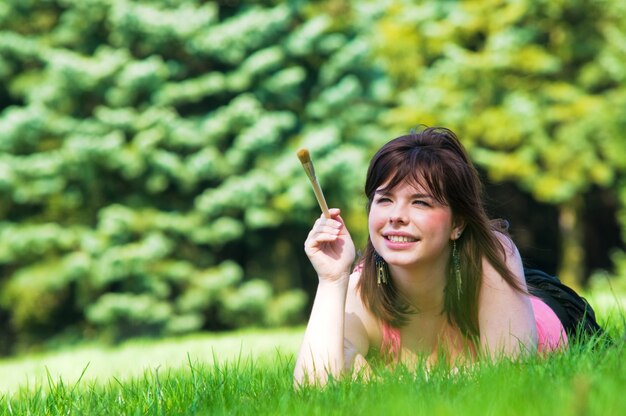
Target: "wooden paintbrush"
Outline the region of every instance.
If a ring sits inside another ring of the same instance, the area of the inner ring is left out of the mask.
[[[305,148],[298,150],[297,155],[310,181],[314,191],[316,198],[321,209],[323,213],[326,218],[330,218],[330,213],[319,183],[316,177],[314,167],[308,149]]]

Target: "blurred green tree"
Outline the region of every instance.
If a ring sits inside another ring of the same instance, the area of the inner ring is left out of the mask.
[[[361,185],[365,158],[380,136],[376,118],[388,99],[386,77],[368,61],[369,46],[363,35],[370,25],[367,11],[356,12],[347,2],[266,1],[212,2],[200,1],[62,0],[34,1],[8,0],[0,6],[0,264],[0,318],[7,329],[3,334],[5,350],[69,331],[86,337],[102,331],[113,337],[175,333],[250,325],[280,325],[299,321],[307,300],[297,275],[308,275],[301,249],[307,230],[319,210],[294,152],[301,146],[309,147],[332,205],[344,207],[349,220],[364,227],[362,201],[355,197]]]
[[[474,159],[494,181],[512,180],[538,200],[556,205],[559,210],[559,224],[561,236],[560,277],[571,285],[580,285],[584,279],[581,216],[584,208],[582,195],[594,186],[613,187],[626,170],[626,77],[626,4],[616,0],[566,2],[526,0],[511,2],[501,0],[457,1],[411,1],[389,0],[382,9],[375,28],[378,54],[394,82],[395,106],[385,117],[387,125],[404,129],[420,123],[447,126],[459,132]]]

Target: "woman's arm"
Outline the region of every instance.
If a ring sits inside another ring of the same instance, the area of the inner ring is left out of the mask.
[[[297,385],[304,384],[326,383],[330,374],[337,379],[344,369],[344,333],[345,321],[344,317],[345,301],[349,277],[347,272],[333,281],[320,281],[309,320],[294,371],[294,380]]]
[[[509,285],[487,260],[483,260],[483,280],[479,300],[479,314],[480,342],[482,350],[490,357],[495,358],[503,355],[509,357],[516,357],[522,354],[535,352],[537,345],[537,333],[533,310],[528,295],[520,292]],[[498,232],[498,237],[505,250],[506,257],[505,262],[520,287],[526,290],[526,284],[520,255],[514,243],[507,237]]]
[[[339,209],[330,209],[331,219],[321,218],[317,220],[305,242],[305,251],[317,273],[319,281],[313,306],[294,372],[294,380],[297,385],[305,383],[324,384],[331,375],[336,378],[340,376],[347,365],[345,357],[346,349],[350,356],[355,356],[349,351],[362,343],[352,335],[355,326],[354,317],[346,309],[346,298],[350,281],[349,270],[355,258],[355,248],[348,231],[341,217]],[[344,340],[349,340],[346,344],[347,348],[344,348]]]
[[[363,309],[355,287],[358,280],[358,272],[350,277],[346,276],[346,281],[338,281],[334,284],[319,283],[313,307],[297,361],[294,373],[294,380],[297,385],[310,383],[324,385],[331,374],[333,378],[339,378],[342,374],[361,371],[367,364],[364,358],[369,348],[368,336],[362,317]]]

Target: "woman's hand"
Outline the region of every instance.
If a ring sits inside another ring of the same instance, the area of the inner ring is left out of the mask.
[[[305,242],[305,251],[317,273],[320,281],[334,281],[349,273],[355,258],[355,247],[350,235],[340,214],[340,210],[336,208],[330,209],[331,218],[321,217],[316,221]]]

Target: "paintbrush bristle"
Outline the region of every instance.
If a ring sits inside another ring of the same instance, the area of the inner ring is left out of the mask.
[[[310,155],[308,149],[304,148],[301,149],[297,151],[297,155],[302,164],[308,163],[312,162],[311,161]]]

